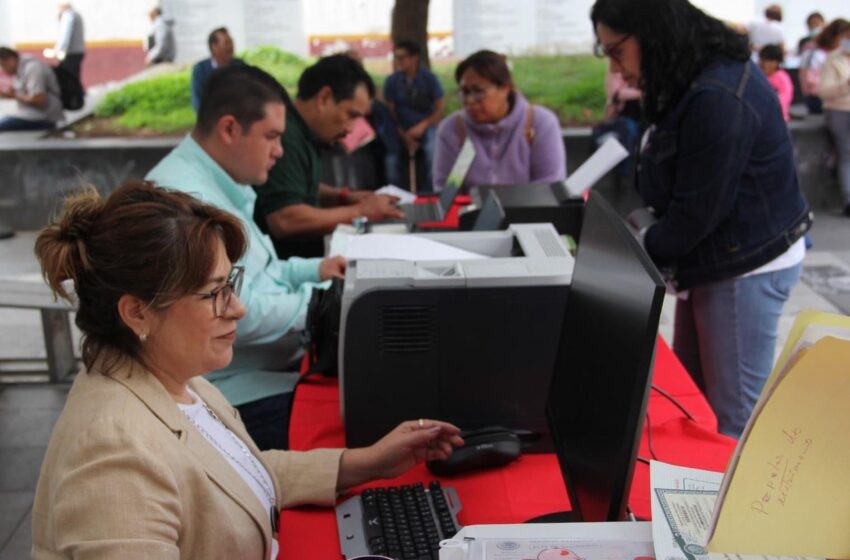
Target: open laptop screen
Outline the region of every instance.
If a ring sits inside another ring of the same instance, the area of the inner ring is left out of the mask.
[[[459,191],[460,186],[452,182],[448,182],[439,194],[438,202],[441,214],[444,216],[448,213]]]

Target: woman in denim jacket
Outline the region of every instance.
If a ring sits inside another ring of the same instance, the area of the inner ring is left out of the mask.
[[[803,236],[811,224],[810,212],[798,185],[791,141],[775,93],[758,67],[749,61],[748,39],[683,0],[597,0],[591,13],[600,52],[610,59],[611,71],[620,72],[629,84],[643,90],[645,115],[652,126],[644,138],[637,175],[637,189],[657,220],[639,232],[647,251],[678,293],[673,349],[704,392],[718,417],[719,432],[739,437],[772,366],[778,320],[785,301],[799,276],[805,251]]]

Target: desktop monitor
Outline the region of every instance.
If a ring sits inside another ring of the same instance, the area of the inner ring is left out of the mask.
[[[634,466],[643,426],[651,380],[655,346],[665,287],[660,273],[618,215],[599,193],[592,192],[587,202],[559,347],[547,402],[547,419],[572,506],[571,520],[590,521],[619,521],[624,519]]]

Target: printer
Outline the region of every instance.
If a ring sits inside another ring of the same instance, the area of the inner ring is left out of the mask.
[[[348,447],[372,444],[403,420],[425,417],[449,421],[466,430],[497,426],[517,432],[528,452],[551,450],[545,414],[546,398],[555,361],[574,260],[552,224],[515,224],[502,231],[415,234],[489,258],[454,260],[356,260],[349,263],[343,289],[339,342],[340,399]]]

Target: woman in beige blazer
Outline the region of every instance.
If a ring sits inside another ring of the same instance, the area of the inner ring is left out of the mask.
[[[83,352],[84,369],[77,377],[52,435],[41,470],[33,511],[33,558],[119,558],[123,559],[214,558],[269,559],[275,556],[278,508],[306,504],[332,505],[339,492],[371,479],[396,476],[420,461],[447,457],[461,441],[457,427],[433,420],[406,421],[373,446],[357,449],[322,449],[306,452],[258,451],[234,409],[201,375],[229,364],[238,320],[245,312],[238,298],[242,270],[232,265],[245,250],[245,237],[238,219],[187,195],[158,188],[149,183],[133,182],[115,191],[105,202],[93,191],[67,200],[63,220],[42,230],[35,247],[47,281],[57,294],[70,299],[69,280],[78,301],[76,321],[84,335]]]

